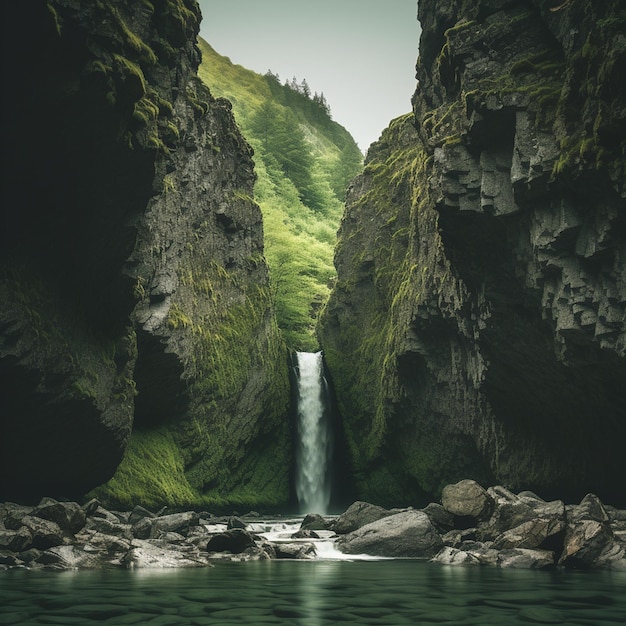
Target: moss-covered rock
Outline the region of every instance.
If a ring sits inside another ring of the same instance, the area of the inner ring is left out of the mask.
[[[614,2],[593,5],[573,0],[551,10],[548,3],[507,1],[459,2],[419,2],[422,33],[413,115],[395,121],[369,151],[364,175],[356,180],[348,199],[336,255],[338,282],[320,322],[320,335],[348,436],[359,498],[390,504],[414,503],[425,495],[438,496],[444,484],[468,477],[579,497],[588,491],[619,497],[625,458],[620,450],[626,434],[624,386],[618,382],[626,373],[624,251],[625,159],[624,90],[612,72],[624,53],[624,11]]]
[[[58,0],[4,8],[3,24],[15,29],[5,36],[6,55],[17,58],[7,79],[16,85],[7,127],[5,189],[18,189],[14,202],[3,203],[2,324],[3,426],[3,493],[23,497],[80,494],[110,479],[96,494],[111,504],[225,505],[277,506],[288,500],[290,457],[287,358],[271,306],[260,209],[251,199],[254,176],[250,149],[238,132],[227,101],[215,100],[197,77],[199,8],[194,0],[80,3]],[[17,41],[32,46],[16,56]],[[14,442],[23,434],[25,451]]]

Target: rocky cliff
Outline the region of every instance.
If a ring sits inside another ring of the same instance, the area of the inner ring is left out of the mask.
[[[623,501],[626,430],[626,187],[626,95],[621,72],[626,62],[626,14],[620,2],[485,0],[475,2],[419,0],[419,16],[422,26],[413,113],[394,121],[368,152],[365,171],[351,186],[336,255],[338,281],[321,321],[319,332],[344,422],[360,499],[397,505],[439,494],[444,484],[465,477],[575,497],[590,491]]]
[[[195,43],[200,16],[196,0],[81,2],[72,0],[3,4],[3,67],[8,109],[4,116],[0,335],[2,496],[25,499],[43,495],[76,496],[109,480],[126,454],[113,480],[98,491],[101,497],[118,505],[220,503],[274,504],[287,500],[289,457],[287,357],[271,307],[260,210],[251,198],[254,176],[251,151],[235,125],[228,101],[214,99],[196,75],[201,56]]]

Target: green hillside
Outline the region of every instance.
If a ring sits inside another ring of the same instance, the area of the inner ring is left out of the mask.
[[[264,213],[265,253],[270,270],[278,322],[288,345],[296,350],[316,350],[318,345],[314,330],[318,311],[327,298],[335,275],[333,257],[336,234],[343,209],[346,187],[362,168],[362,155],[351,135],[331,118],[329,108],[322,94],[311,94],[304,79],[300,84],[294,80],[281,84],[280,79],[269,72],[261,75],[234,64],[226,57],[219,55],[205,40],[199,39],[203,60],[199,70],[200,77],[216,97],[224,97],[231,101],[236,120],[255,153],[254,158],[258,178],[255,188],[255,198]]]

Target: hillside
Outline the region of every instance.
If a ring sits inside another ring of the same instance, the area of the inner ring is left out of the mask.
[[[234,115],[243,134],[254,150],[254,159],[257,178],[253,194],[263,213],[265,238],[265,255],[269,266],[278,323],[289,347],[300,350],[314,350],[318,348],[315,330],[318,312],[327,299],[330,285],[334,278],[333,258],[336,235],[343,209],[346,188],[362,167],[362,155],[349,133],[332,119],[322,94],[311,94],[304,79],[300,84],[293,80],[284,84],[270,72],[263,76],[234,64],[226,57],[219,55],[206,41],[198,39],[203,58],[198,74],[215,96],[227,98],[232,104]]]

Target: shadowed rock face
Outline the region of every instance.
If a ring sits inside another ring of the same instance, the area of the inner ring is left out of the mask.
[[[409,504],[427,495],[437,495],[445,483],[468,477],[579,498],[592,489],[607,498],[624,498],[620,478],[626,468],[622,447],[626,437],[626,335],[624,329],[626,294],[626,238],[624,172],[624,87],[616,73],[626,54],[619,31],[625,23],[615,1],[599,7],[573,1],[552,12],[545,2],[486,1],[478,2],[419,2],[422,31],[413,114],[395,120],[369,151],[365,171],[351,187],[336,256],[338,280],[320,325],[320,336],[344,420],[360,499],[396,505]]]
[[[251,199],[254,177],[251,150],[237,130],[227,101],[215,100],[195,75],[201,57],[195,43],[200,17],[196,1],[86,3],[58,0],[24,5],[16,2],[3,7],[3,51],[11,93],[5,118],[0,286],[1,466],[0,496],[32,499],[43,494],[77,496],[111,478],[122,458],[134,423],[139,434],[157,430],[173,451],[189,503],[207,487],[219,491],[229,463],[252,476],[259,459],[248,457],[246,470],[241,459],[252,449],[261,456],[276,445],[268,473],[280,499],[287,494],[289,455],[286,422],[288,387],[285,352],[271,309],[260,210]],[[171,497],[155,483],[151,500]],[[210,466],[197,466],[201,458],[211,458]],[[141,499],[145,492],[124,495]]]

